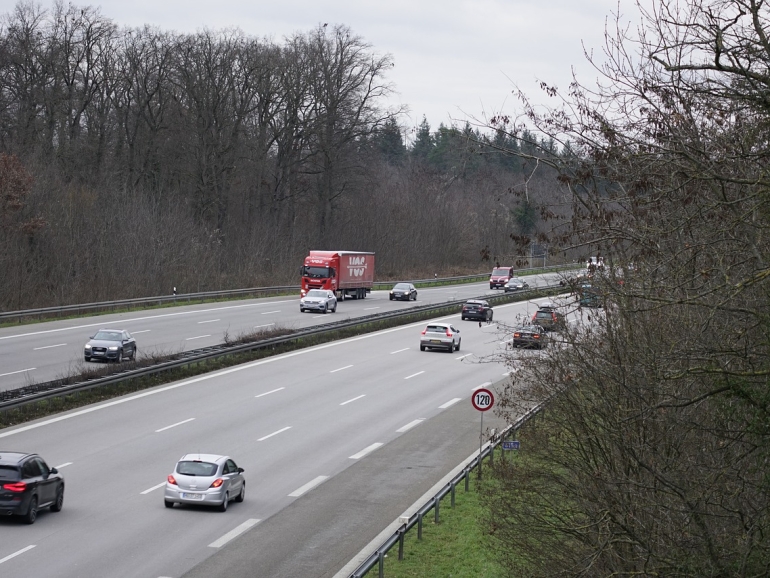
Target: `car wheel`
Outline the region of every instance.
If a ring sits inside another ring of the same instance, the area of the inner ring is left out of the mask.
[[[89,362],[91,361],[91,357],[85,356],[84,359],[84,361]]]
[[[490,323],[493,319],[493,312],[489,312],[487,319]]]
[[[456,346],[456,351],[460,351],[461,344],[461,340],[459,342],[458,340],[457,348]]]
[[[304,313],[305,309],[301,307],[300,308],[300,312],[303,313]]]
[[[421,345],[420,347],[420,351],[425,351],[426,349],[426,347]]]
[[[55,502],[49,507],[52,512],[59,512],[62,510],[63,504],[64,490],[63,486],[58,489],[56,496]]]
[[[327,314],[328,312],[328,306],[325,305],[324,307],[323,314]]]
[[[224,499],[222,503],[219,507],[219,511],[224,512],[228,511],[227,510],[229,500],[229,496],[226,492]]]
[[[332,313],[336,313],[337,304],[336,306],[336,303],[333,309],[332,308]]]
[[[245,497],[245,482],[243,482],[241,488],[241,490],[239,494],[235,499],[235,501],[240,503],[244,501]]]
[[[173,508],[174,506],[174,501],[164,500],[164,504],[166,508]]]
[[[132,353],[131,360],[135,362],[137,357],[138,349],[135,347]]]
[[[27,524],[33,524],[36,519],[38,510],[37,509],[38,504],[38,500],[37,496],[33,496],[30,503],[29,507],[26,513],[22,516],[22,520]]]
[[[461,320],[463,320],[463,322],[466,318],[465,316],[461,316]]]
[[[116,363],[122,363],[123,359],[123,351],[121,348],[118,352],[117,358],[116,359]]]
[[[414,294],[414,299],[413,299],[416,303],[417,297],[417,293]]]
[[[394,299],[392,295],[389,295],[389,300],[393,301],[392,300]]]

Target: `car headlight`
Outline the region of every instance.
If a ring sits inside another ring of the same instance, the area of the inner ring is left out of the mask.
[[[303,299],[302,299],[300,300],[300,304],[304,304],[303,305],[305,304],[305,300]]]
[[[91,344],[87,344],[89,343],[85,344],[85,349],[91,349],[92,345],[91,347]]]
[[[108,349],[111,351],[116,351],[118,350],[118,346],[110,346]]]

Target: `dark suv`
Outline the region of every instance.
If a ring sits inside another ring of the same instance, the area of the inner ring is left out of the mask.
[[[549,303],[545,303],[540,306],[538,310],[533,316],[531,322],[534,325],[538,325],[547,331],[563,329],[565,325],[565,319],[562,313],[558,312],[553,304]]]
[[[474,319],[484,321],[492,321],[493,317],[493,310],[491,305],[487,301],[481,300],[469,300],[462,306],[461,317],[462,320],[469,319]]]
[[[41,457],[36,454],[0,451],[0,514],[11,515],[19,515],[25,523],[31,524],[35,522],[39,510],[48,507],[54,512],[60,511],[63,505],[64,489],[64,479],[58,472],[56,468],[50,468]]]

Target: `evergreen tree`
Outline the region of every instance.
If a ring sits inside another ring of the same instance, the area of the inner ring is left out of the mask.
[[[411,153],[414,158],[422,160],[427,160],[434,148],[435,144],[433,136],[431,135],[430,126],[424,115],[423,120],[417,128],[415,139],[411,149]]]
[[[381,128],[377,132],[375,139],[378,148],[385,158],[388,163],[395,165],[401,164],[406,156],[407,150],[403,140],[401,130],[395,118],[389,118]]]

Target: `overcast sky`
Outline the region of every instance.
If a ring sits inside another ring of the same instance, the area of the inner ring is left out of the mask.
[[[207,27],[215,30],[236,26],[249,35],[272,38],[276,43],[295,32],[306,32],[320,24],[344,24],[371,45],[374,52],[392,55],[395,64],[389,77],[396,91],[391,104],[408,106],[410,114],[402,121],[405,126],[417,126],[424,114],[434,130],[441,122],[461,124],[469,117],[481,118],[502,111],[512,114],[518,104],[511,92],[515,84],[540,103],[546,101],[536,82],[542,80],[566,91],[573,69],[583,83],[592,83],[598,75],[585,61],[583,47],[601,57],[606,22],[618,8],[617,0],[239,0],[97,0],[90,2],[73,1],[76,6],[99,6],[102,14],[122,26],[137,27],[150,24],[168,31],[191,32]],[[8,14],[16,4],[16,0],[0,0],[0,12]],[[621,0],[625,16],[634,16],[629,0]],[[53,7],[53,0],[38,0],[44,8]]]

